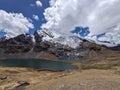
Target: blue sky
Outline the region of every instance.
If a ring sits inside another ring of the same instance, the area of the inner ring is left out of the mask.
[[[3,10],[7,12],[8,13],[22,13],[24,16],[25,17],[32,19],[32,23],[34,26],[34,28],[29,30],[29,32],[27,33],[33,34],[35,30],[39,30],[41,25],[46,22],[44,18],[44,15],[43,14],[45,9],[49,7],[49,0],[40,0],[40,1],[42,4],[42,6],[40,7],[37,6],[36,3],[37,0],[0,0],[0,10]],[[35,20],[33,17],[33,15],[37,15],[39,16],[39,20]],[[1,37],[6,34],[5,32],[1,32],[0,30],[0,37]]]
[[[49,0],[40,0],[42,3],[42,7],[37,7],[35,2],[37,1],[35,0],[0,0],[0,10],[4,10],[9,13],[9,12],[14,13],[21,13],[26,17],[32,19],[33,22],[32,22],[34,26],[34,29],[30,29],[30,32],[28,33],[33,33],[35,30],[40,29],[41,24],[45,23],[45,20],[41,20],[45,17],[43,15],[44,9],[48,7],[49,5]],[[40,16],[39,17],[39,20],[37,20],[33,19],[33,14],[36,15]],[[0,36],[4,34],[5,33],[0,33]],[[32,5],[34,6],[31,6]]]

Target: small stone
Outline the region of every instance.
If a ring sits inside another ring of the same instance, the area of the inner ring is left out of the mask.
[[[0,80],[4,80],[7,79],[7,76],[0,76]]]

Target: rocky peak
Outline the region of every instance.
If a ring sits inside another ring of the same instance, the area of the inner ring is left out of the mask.
[[[42,35],[44,34],[37,31],[34,34],[34,36],[35,42],[32,41],[33,37],[31,35],[23,34],[13,38],[6,40],[1,41],[0,43],[0,47],[4,52],[5,53],[11,54],[14,53],[21,53],[28,54],[28,52],[33,51],[30,53],[39,53],[43,52],[43,51],[56,56],[59,57],[73,57],[77,58],[86,57],[84,58],[89,57],[95,57],[97,55],[99,56],[99,54],[97,54],[102,52],[103,52],[103,47],[94,43],[92,43],[86,40],[80,38],[76,36],[69,36],[71,41],[73,40],[74,41],[73,44],[79,40],[80,41],[79,46],[78,46],[75,48],[70,47],[70,45],[60,44],[62,43],[52,41],[52,42],[48,40],[43,40],[44,35]],[[63,41],[66,40],[65,38]]]
[[[11,38],[7,40],[2,40],[0,43],[0,48],[4,49],[5,53],[14,53],[27,52],[31,49],[33,45],[32,38],[30,35],[24,34],[22,34],[16,37],[12,38]]]
[[[34,35],[35,39],[35,42],[38,43],[42,41],[42,38],[45,36],[43,34],[39,34],[38,31],[35,31]]]

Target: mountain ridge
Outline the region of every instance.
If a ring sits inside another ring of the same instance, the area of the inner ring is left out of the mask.
[[[69,45],[62,44],[58,42],[49,41],[43,40],[44,36],[43,32],[42,34],[41,34],[36,31],[33,36],[26,34],[22,34],[16,37],[8,39],[4,39],[0,41],[1,56],[4,55],[5,57],[11,55],[13,56],[11,57],[16,57],[17,55],[21,55],[18,57],[23,57],[24,59],[24,56],[28,58],[33,58],[37,56],[39,56],[39,54],[43,52],[47,53],[51,55],[53,55],[59,58],[59,57],[63,57],[80,58],[97,58],[102,57],[102,54],[108,50],[106,47],[99,45],[96,44],[92,42],[90,42],[86,40],[76,36],[71,36],[74,42],[77,42],[79,40],[81,41],[79,45],[80,46],[74,47],[75,48],[69,46]]]

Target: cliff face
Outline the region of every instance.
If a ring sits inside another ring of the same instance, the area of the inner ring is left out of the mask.
[[[30,51],[33,46],[32,37],[31,36],[22,34],[23,35],[20,35],[14,38],[12,38],[8,40],[2,40],[0,43],[0,48],[4,50],[4,52],[9,54],[10,53],[24,53]]]
[[[34,35],[35,36],[27,35],[23,34],[18,36],[17,37],[6,40],[5,39],[0,41],[0,52],[5,54],[21,54],[28,55],[29,58],[30,55],[27,54],[31,54],[31,56],[35,53],[38,53],[45,52],[49,54],[54,55],[57,57],[71,57],[78,58],[85,57],[83,58],[90,57],[88,58],[98,57],[103,54],[106,49],[103,47],[94,43],[92,43],[86,40],[84,40],[80,38],[78,38],[82,40],[82,41],[78,47],[74,48],[71,47],[67,45],[59,44],[61,43],[56,43],[48,41],[42,40],[43,36],[44,35],[38,34],[36,31]]]

